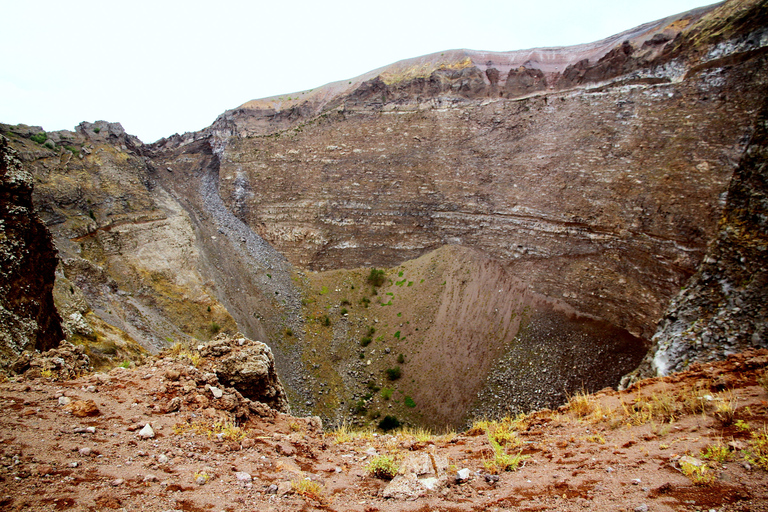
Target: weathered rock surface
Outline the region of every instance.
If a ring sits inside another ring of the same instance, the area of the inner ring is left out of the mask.
[[[8,139],[0,135],[0,369],[4,369],[24,351],[46,350],[56,346],[63,338],[59,316],[54,306],[52,294],[57,257],[50,235],[35,213],[32,202],[33,177],[22,165],[17,153],[10,147]]]
[[[23,374],[29,378],[35,378],[44,377],[65,380],[75,378],[92,370],[90,360],[82,346],[76,346],[66,341],[62,341],[57,348],[51,349],[42,353],[24,353],[11,365],[11,370],[18,374]]]
[[[201,357],[213,358],[213,368],[219,380],[235,388],[246,398],[266,404],[271,408],[279,412],[289,413],[290,409],[285,391],[277,375],[275,368],[275,362],[270,347],[263,343],[250,340],[240,335],[232,336],[221,334],[200,348]]]
[[[686,369],[692,363],[720,360],[731,354],[753,347],[768,347],[768,220],[768,110],[768,102],[763,107],[755,124],[755,129],[728,189],[726,206],[720,220],[718,232],[697,272],[670,305],[653,339],[654,345],[638,371],[624,381],[625,385],[644,376],[664,375]]]

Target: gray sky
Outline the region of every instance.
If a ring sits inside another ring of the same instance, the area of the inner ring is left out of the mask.
[[[125,129],[148,143],[170,134],[198,130],[211,124],[218,115],[249,100],[314,88],[329,82],[350,78],[402,59],[457,48],[504,51],[546,46],[561,46],[591,42],[650,21],[712,3],[705,0],[581,0],[446,0],[440,1],[394,0],[375,2],[336,0],[293,1],[165,0],[119,2],[111,0],[0,0],[0,123],[39,125],[47,130],[72,129],[82,120],[121,122]]]

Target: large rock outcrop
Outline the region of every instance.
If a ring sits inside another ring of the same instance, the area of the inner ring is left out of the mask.
[[[700,267],[687,285],[671,303],[665,314],[653,339],[654,345],[638,371],[624,381],[625,385],[641,377],[663,375],[684,370],[693,362],[706,362],[723,359],[729,355],[753,347],[768,347],[768,103],[766,101],[755,124],[755,129],[728,189],[726,206],[719,224],[717,236],[712,242]]]
[[[36,215],[32,202],[33,176],[24,169],[21,162],[5,137],[0,136],[0,368],[6,368],[24,351],[39,350],[43,351],[55,347],[64,337],[60,324],[60,318],[55,308],[52,295],[57,257],[49,232]]]
[[[261,342],[249,340],[241,335],[231,336],[220,334],[200,348],[200,356],[212,359],[213,368],[219,380],[224,383],[235,388],[246,398],[266,404],[271,408],[279,412],[289,413],[290,409],[285,391],[276,373],[274,358],[270,347]]]

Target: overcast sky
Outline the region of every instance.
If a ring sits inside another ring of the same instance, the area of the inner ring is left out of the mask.
[[[399,60],[450,49],[505,51],[546,46],[562,46],[595,41],[641,24],[711,3],[699,0],[524,0],[389,0],[385,2],[330,0],[299,1],[161,0],[115,1],[105,0],[0,0],[0,123],[40,125],[46,130],[72,129],[81,121],[115,121],[147,143],[168,135],[201,129],[211,124],[218,115],[249,100],[309,89],[334,81],[351,78]]]

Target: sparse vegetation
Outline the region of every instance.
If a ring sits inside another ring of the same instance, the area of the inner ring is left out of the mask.
[[[385,370],[385,374],[386,374],[388,380],[393,381],[397,380],[397,379],[401,378],[402,374],[401,368],[398,366],[393,367],[395,368],[389,368]]]
[[[387,455],[379,455],[370,460],[365,469],[372,477],[388,480],[390,480],[396,476],[399,470],[399,465],[393,458]]]
[[[765,470],[768,471],[768,427],[764,426],[762,431],[758,432],[752,432],[749,447],[749,453],[744,457],[748,462]]]
[[[391,397],[393,393],[393,389],[384,387],[386,388],[381,388],[381,395],[383,400],[389,400]]]
[[[378,424],[378,428],[383,431],[387,432],[395,429],[401,427],[401,423],[396,417],[391,415],[386,415]]]
[[[47,134],[43,131],[31,136],[30,139],[38,144],[43,144],[46,142],[47,138]]]
[[[221,328],[221,327],[216,321],[210,323],[209,329],[210,333],[215,335],[216,334],[220,332]]]
[[[323,493],[323,489],[322,485],[308,478],[303,478],[305,479],[291,480],[291,488],[299,495],[305,498],[320,502],[322,502],[323,498],[322,493]]]
[[[360,344],[362,347],[366,347],[372,342],[372,338],[367,336],[366,336],[362,338]]]
[[[511,455],[506,452],[506,448],[496,441],[493,435],[488,434],[488,440],[492,450],[493,459],[484,459],[484,466],[490,473],[495,474],[506,471],[514,471],[518,469],[523,461],[531,457],[522,454],[522,451],[515,455]]]
[[[405,358],[403,354],[402,353],[397,356],[397,362],[400,364],[404,364],[405,362]]]
[[[367,283],[375,287],[380,287],[386,282],[385,271],[381,269],[372,268],[367,278]]]
[[[411,408],[415,408],[416,404],[412,397],[406,395],[404,398],[404,403],[406,407]]]
[[[714,471],[706,463],[696,464],[687,460],[682,460],[680,463],[680,471],[691,480],[694,484],[703,486],[712,484],[716,477]]]
[[[707,446],[701,451],[701,456],[706,459],[714,461],[722,464],[728,460],[731,456],[731,452],[728,447],[723,444],[721,440],[719,440],[715,443]]]
[[[246,437],[246,432],[242,429],[230,423],[224,422],[207,422],[203,420],[199,420],[191,423],[177,423],[173,428],[173,433],[177,435],[182,435],[188,433],[192,433],[200,435],[204,435],[209,439],[216,438],[223,441],[240,441]]]

